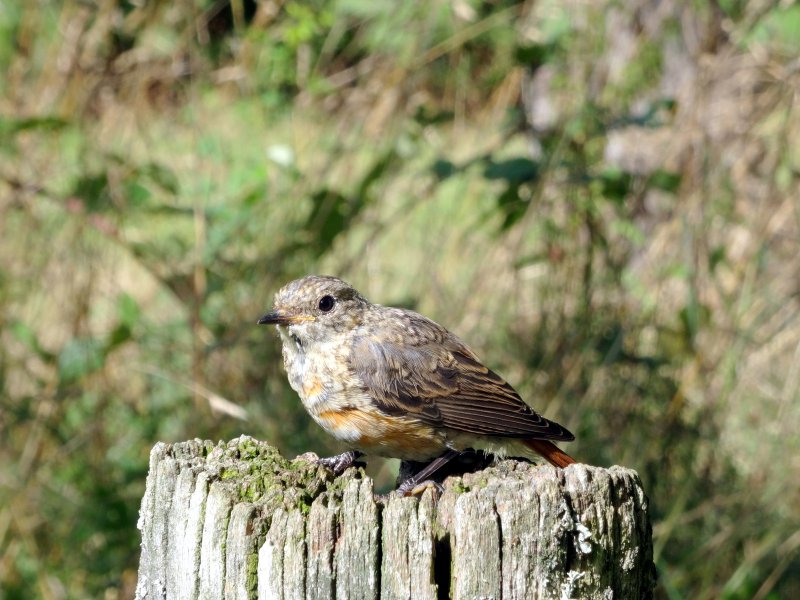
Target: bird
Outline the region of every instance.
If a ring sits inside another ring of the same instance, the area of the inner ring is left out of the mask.
[[[309,275],[290,282],[276,292],[272,309],[256,321],[260,325],[275,325],[281,339],[283,360],[291,387],[297,392],[309,416],[327,432],[349,448],[344,454],[319,460],[339,474],[363,455],[387,457],[427,465],[400,484],[401,492],[412,490],[461,453],[479,450],[498,456],[541,457],[557,468],[565,468],[576,461],[552,442],[574,440],[574,435],[563,426],[536,413],[502,377],[485,366],[463,341],[439,324],[414,311],[371,303],[349,283],[332,276]]]

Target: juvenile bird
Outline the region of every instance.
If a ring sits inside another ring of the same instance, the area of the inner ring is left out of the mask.
[[[537,454],[559,468],[576,462],[551,441],[570,441],[575,438],[566,428],[537,414],[504,379],[483,365],[467,345],[439,324],[413,311],[370,303],[351,285],[333,276],[308,276],[288,283],[275,296],[273,310],[257,320],[259,324],[275,324],[282,340],[284,362],[290,384],[299,395],[308,413],[324,429],[352,450],[321,461],[340,473],[363,453],[428,464],[400,487],[407,491],[466,449],[481,449],[501,456]]]

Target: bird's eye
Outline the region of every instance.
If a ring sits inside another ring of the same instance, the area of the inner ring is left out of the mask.
[[[321,311],[325,312],[329,312],[333,308],[335,303],[335,299],[329,295],[327,295],[322,297],[319,301],[318,307]]]

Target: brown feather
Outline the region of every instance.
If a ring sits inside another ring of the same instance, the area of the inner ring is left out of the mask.
[[[551,442],[547,440],[527,439],[521,441],[526,445],[536,452],[554,466],[561,468],[565,468],[571,464],[576,464],[575,460]]]
[[[413,416],[428,425],[453,429],[475,434],[500,437],[547,439],[567,441],[575,439],[573,435],[561,425],[542,417],[523,401],[514,389],[498,375],[481,364],[474,353],[458,338],[439,325],[414,312],[381,307],[381,312],[390,313],[391,318],[381,318],[381,328],[369,327],[370,335],[356,336],[350,352],[350,366],[363,383],[363,389],[372,397],[378,408],[388,414]]]

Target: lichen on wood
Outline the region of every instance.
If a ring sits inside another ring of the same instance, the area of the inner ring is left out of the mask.
[[[440,498],[432,489],[417,497],[374,497],[372,481],[359,469],[351,469],[338,478],[313,462],[313,454],[289,461],[267,444],[245,437],[217,444],[198,440],[154,447],[138,525],[143,537],[136,598],[325,599],[554,599],[651,599],[655,577],[647,500],[636,472],[619,467],[603,468],[575,465],[563,470],[508,460],[479,472],[446,479]]]

